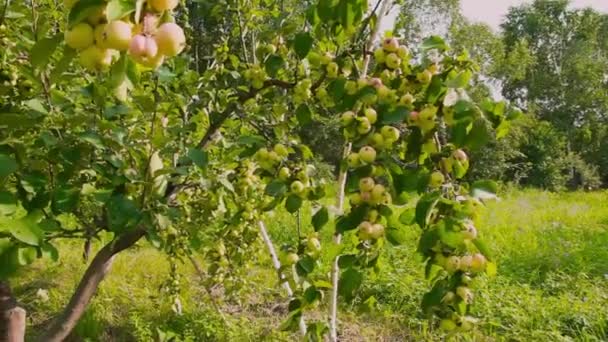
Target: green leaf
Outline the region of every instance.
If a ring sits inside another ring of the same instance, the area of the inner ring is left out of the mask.
[[[106,14],[109,21],[117,20],[122,18],[136,11],[136,6],[134,0],[111,0],[108,4],[106,10]]]
[[[405,225],[411,225],[415,223],[416,213],[415,208],[408,208],[401,213],[399,217],[399,222],[400,222]]]
[[[353,268],[349,268],[343,272],[342,272],[339,283],[339,287],[338,291],[340,295],[344,297],[348,302],[355,296],[355,292],[359,289],[363,281],[363,277],[362,273],[357,270]]]
[[[382,115],[381,122],[384,124],[396,124],[404,122],[405,119],[409,116],[410,112],[410,111],[407,107],[401,106],[397,106],[396,108],[389,112]]]
[[[48,258],[55,262],[59,261],[59,252],[56,247],[49,243],[45,242],[41,245],[42,258],[43,257]]]
[[[111,197],[106,206],[108,225],[111,232],[119,233],[135,226],[139,222],[141,215],[137,206],[133,200],[128,198],[123,195],[118,194]]]
[[[357,259],[357,255],[353,254],[346,254],[338,256],[338,264],[339,268],[344,269],[351,267],[355,263]]]
[[[9,231],[14,238],[22,242],[33,246],[37,246],[41,243],[44,236],[44,232],[38,225],[33,217],[25,217],[18,219],[0,219],[0,230]]]
[[[304,126],[309,124],[312,123],[312,113],[309,107],[305,104],[301,104],[296,110],[296,117],[300,125]]]
[[[16,161],[11,157],[7,155],[0,153],[0,180],[7,177],[18,169],[18,165]]]
[[[440,192],[433,192],[424,195],[418,202],[416,208],[416,221],[420,227],[424,229],[427,225],[433,210],[438,202],[440,198]]]
[[[470,70],[466,70],[461,72],[455,77],[445,82],[445,85],[450,88],[463,88],[467,86],[472,76],[472,72]]]
[[[496,193],[498,192],[498,185],[496,182],[489,180],[478,180],[473,183],[470,188],[470,193],[473,197],[484,200],[485,199],[497,199]]]
[[[67,213],[71,212],[75,209],[78,204],[80,197],[81,188],[67,188],[62,187],[55,189],[53,196],[52,205],[52,209],[54,214]]]
[[[33,247],[20,247],[17,252],[18,260],[19,265],[24,266],[31,264],[36,260],[37,256],[37,250]]]
[[[63,41],[63,34],[58,34],[53,37],[48,38],[44,38],[38,41],[32,48],[30,52],[30,59],[32,66],[37,67],[48,66],[48,62],[50,58],[57,48],[59,44]]]
[[[491,137],[491,133],[487,123],[483,118],[478,118],[473,124],[473,126],[467,136],[466,145],[472,150],[477,150],[484,146],[489,142]]]
[[[294,49],[299,59],[303,59],[307,56],[311,49],[313,44],[313,39],[309,32],[302,32],[304,33],[299,33],[295,36],[294,43]]]
[[[296,264],[296,270],[297,274],[301,276],[305,276],[313,271],[315,266],[315,262],[313,258],[309,255],[303,255]]]
[[[392,244],[396,246],[398,246],[402,245],[406,243],[408,239],[407,240],[408,235],[406,230],[402,227],[389,227],[387,230],[386,235],[386,239]]]
[[[286,210],[290,213],[294,213],[299,210],[303,202],[301,197],[300,197],[296,195],[292,194],[287,197],[285,204],[285,206]]]
[[[368,208],[365,206],[359,206],[354,208],[350,213],[344,216],[339,217],[336,223],[336,231],[339,233],[343,233],[347,231],[356,229],[359,225],[364,219]]]
[[[477,238],[473,240],[473,243],[479,251],[482,254],[490,261],[492,260],[492,256],[490,250],[483,240],[479,239],[481,238]]]
[[[316,232],[320,231],[325,225],[329,220],[329,212],[327,208],[328,207],[322,207],[313,215],[312,220],[312,224]]]
[[[35,98],[24,102],[24,105],[29,108],[35,112],[39,114],[48,114],[48,111],[44,106],[41,99]]]
[[[277,197],[281,196],[287,192],[287,187],[285,183],[279,180],[275,179],[268,184],[265,189],[265,193],[270,196]]]
[[[283,67],[285,63],[282,57],[281,57],[277,55],[270,55],[265,62],[265,69],[269,76],[274,77],[277,75],[277,74]]]
[[[89,131],[79,134],[79,138],[83,141],[89,143],[98,149],[102,149],[105,147],[102,140],[101,136],[95,132],[91,131]]]
[[[71,9],[68,18],[68,25],[71,27],[83,21],[88,17],[96,12],[99,8],[105,4],[105,0],[79,0]]]
[[[422,51],[427,51],[433,49],[437,49],[441,51],[446,50],[448,49],[448,45],[446,43],[441,37],[437,36],[432,36],[430,37],[425,39],[422,43],[420,47]]]
[[[199,149],[194,148],[190,148],[189,150],[188,148],[188,156],[192,161],[194,164],[203,169],[208,165],[208,153]]]
[[[5,216],[11,215],[16,212],[17,206],[17,200],[15,196],[11,193],[7,191],[0,191],[0,215]]]

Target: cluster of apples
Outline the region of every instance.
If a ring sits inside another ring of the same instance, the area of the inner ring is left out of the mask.
[[[394,70],[398,69],[406,62],[405,67],[409,59],[410,53],[406,46],[400,45],[397,39],[393,37],[386,37],[382,42],[382,46],[376,49],[374,52],[375,61],[380,64],[384,65],[388,69]]]
[[[377,129],[373,126],[377,123],[378,117],[377,111],[372,108],[368,107],[358,114],[352,111],[347,111],[341,114],[341,125],[345,130],[345,134],[348,138],[367,135],[366,139],[374,148],[379,149],[391,148],[394,143],[400,138],[400,131],[395,127],[388,125],[381,126]],[[353,154],[351,158],[355,161],[358,155]],[[357,167],[356,163],[350,167]]]
[[[180,26],[172,22],[161,22],[159,14],[173,10],[178,4],[179,0],[147,0],[141,23],[133,23],[130,16],[116,20],[108,21],[106,14],[106,4],[102,5],[84,21],[74,25],[65,32],[65,41],[68,46],[79,51],[79,60],[82,66],[91,71],[100,70],[108,67],[117,60],[122,52],[127,52],[137,63],[150,68],[156,68],[161,65],[166,57],[172,57],[177,55],[184,49],[186,42],[184,31]],[[78,1],[66,0],[65,5],[68,9],[72,8]],[[162,18],[169,18],[167,15]]]

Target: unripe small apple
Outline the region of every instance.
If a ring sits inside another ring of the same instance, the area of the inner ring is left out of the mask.
[[[385,63],[387,67],[391,69],[395,69],[399,68],[401,63],[401,59],[395,53],[391,53],[386,56],[386,58]]]
[[[376,152],[374,148],[370,146],[364,146],[359,150],[359,154],[360,160],[364,163],[370,164],[374,162],[376,158]]]
[[[461,256],[459,269],[464,272],[466,272],[470,270],[471,269],[472,261],[473,259],[471,255],[466,255],[462,257]]]
[[[372,86],[377,89],[383,86],[383,83],[381,79],[379,78],[372,78],[368,81],[368,85]]]
[[[371,203],[371,192],[367,191],[363,191],[359,193],[361,194],[360,195],[361,201],[367,203]]]
[[[178,55],[186,46],[186,38],[183,29],[177,24],[168,22],[161,25],[157,30],[154,37],[158,46],[160,53],[166,56],[171,57]]]
[[[123,21],[119,20],[116,20],[109,23],[105,26],[104,35],[104,41],[106,45],[110,48],[115,49],[121,51],[126,51],[129,47],[131,42],[132,36],[132,29],[131,25]]]
[[[287,147],[285,145],[281,144],[276,144],[273,149],[280,157],[286,157],[289,155],[289,151]]]
[[[339,68],[338,64],[334,62],[332,62],[328,64],[326,68],[327,73],[327,77],[331,78],[335,78],[338,76]]]
[[[282,167],[279,171],[279,179],[285,181],[286,181],[290,178],[291,174],[291,173],[290,169],[286,167]]]
[[[487,264],[487,260],[483,254],[478,253],[474,255],[473,255],[471,263],[471,271],[475,273],[480,273],[484,271],[485,271]]]
[[[363,201],[360,194],[359,193],[355,193],[350,196],[350,202],[352,206],[357,206],[363,203]]]
[[[148,4],[156,11],[160,12],[168,10],[172,10],[177,7],[178,3],[179,5],[179,0],[148,0]]]
[[[399,104],[405,106],[409,106],[413,104],[415,100],[414,96],[411,94],[407,93],[400,97],[399,102]]]
[[[383,48],[377,48],[374,52],[374,56],[377,63],[384,63],[386,55]]]
[[[305,188],[304,184],[300,181],[296,180],[297,181],[292,182],[290,188],[293,193],[298,194],[302,194]]]
[[[425,70],[417,74],[417,79],[420,83],[424,84],[428,84],[431,82],[433,75],[429,70]]]
[[[381,101],[385,101],[390,97],[391,93],[391,89],[383,85],[377,88],[377,95],[379,100]]]
[[[459,270],[460,264],[460,258],[456,256],[451,256],[446,259],[445,264],[445,268],[448,273],[453,273]]]
[[[323,65],[327,65],[333,61],[334,57],[334,55],[328,52],[321,56],[320,57],[320,63]]]
[[[375,185],[375,183],[374,179],[370,177],[368,177],[360,179],[359,184],[359,188],[361,192],[371,192],[373,189]]]
[[[382,200],[384,193],[385,195],[386,190],[384,186],[380,184],[375,184],[372,190],[371,191],[372,201],[376,202],[380,202]]]
[[[409,56],[409,51],[407,47],[402,45],[398,48],[397,53],[398,56],[403,59]]]
[[[307,248],[308,252],[314,254],[312,255],[317,255],[321,250],[321,244],[317,237],[309,237],[307,240]]]
[[[350,111],[345,111],[341,116],[341,123],[343,127],[345,127],[349,125],[354,121],[355,117],[356,116],[354,112]]]
[[[284,258],[283,264],[286,266],[291,266],[295,264],[299,261],[299,257],[298,254],[291,252],[292,253],[288,253]]]
[[[378,133],[374,133],[371,137],[371,145],[377,148],[382,148],[385,144],[385,140],[382,134]]]
[[[361,165],[359,153],[352,153],[348,155],[347,160],[347,161],[349,168],[356,168],[360,166]]]
[[[366,216],[366,220],[372,223],[376,222],[377,221],[379,216],[379,212],[377,210],[373,209],[369,211]]]
[[[416,125],[419,121],[419,112],[415,111],[412,111],[409,116],[408,119],[408,123]]]
[[[364,240],[364,241],[373,239],[372,238],[373,232],[373,226],[370,222],[367,221],[361,222],[358,227],[358,235],[360,240]]]
[[[468,157],[466,153],[461,149],[457,149],[459,150],[454,151],[452,155],[453,155],[454,159],[459,160],[457,161],[463,162],[468,161]]]
[[[385,38],[383,41],[382,46],[385,51],[390,52],[395,52],[398,50],[399,46],[399,44],[396,38],[392,37],[388,38]]]
[[[282,156],[281,158],[274,150],[268,152],[268,160],[274,163],[278,162],[282,160]]]
[[[384,236],[385,231],[385,227],[383,225],[379,224],[374,224],[372,225],[371,238],[374,239],[378,239]]]
[[[102,22],[105,21],[106,17],[106,5],[101,5],[103,6],[100,6],[96,9],[87,17],[87,21],[93,26],[97,25]]]
[[[139,60],[140,63],[144,66],[152,69],[156,69],[162,65],[164,61],[165,58],[166,57],[160,54],[156,54],[158,55],[145,59]]]
[[[445,179],[444,174],[438,171],[434,171],[430,176],[429,183],[429,187],[432,188],[437,188],[441,186],[444,183]]]
[[[460,297],[468,304],[472,303],[474,296],[471,290],[468,288],[464,286],[461,286],[456,289],[456,294]]]
[[[357,126],[357,132],[360,134],[366,134],[370,131],[372,126],[368,119],[365,117],[359,119],[359,122]]]
[[[389,192],[385,192],[382,196],[380,203],[386,205],[390,205],[392,202],[392,197],[390,193]]]
[[[450,291],[446,293],[440,302],[448,304],[453,303],[456,298],[456,294],[454,292]]]
[[[269,152],[267,148],[260,148],[256,153],[256,155],[260,161],[268,160],[269,158]]]
[[[394,142],[398,140],[400,136],[400,132],[399,131],[396,127],[390,126],[386,125],[388,126],[383,126],[381,129],[381,133],[385,140],[389,141]]]
[[[477,230],[473,224],[472,223],[468,223],[464,225],[464,230],[462,231],[462,235],[463,233],[465,239],[469,240],[473,240],[477,238]]]
[[[105,49],[109,48],[106,41],[105,34],[105,29],[107,25],[105,24],[100,24],[94,27],[94,37],[95,45],[96,45],[100,48]]]
[[[449,319],[442,319],[439,324],[439,328],[444,331],[453,331],[457,329],[458,327],[456,323],[453,320]]]
[[[93,28],[87,23],[79,23],[70,30],[66,31],[64,36],[66,44],[70,47],[74,49],[81,50],[93,45],[95,37]]]
[[[365,116],[371,124],[372,124],[376,123],[377,119],[377,112],[372,108],[367,108],[364,110],[364,114]]]
[[[112,62],[112,54],[110,50],[105,50],[93,45],[80,52],[79,59],[80,64],[88,70],[90,71],[94,71],[105,68],[110,66]]]

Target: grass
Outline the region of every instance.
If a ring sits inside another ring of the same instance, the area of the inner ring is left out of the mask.
[[[520,191],[510,190],[499,202],[491,203],[478,224],[481,234],[494,252],[499,264],[499,275],[492,279],[480,279],[475,286],[477,295],[473,315],[482,319],[474,332],[449,339],[468,341],[608,341],[608,193],[552,193],[530,190]],[[276,275],[270,268],[270,262],[264,253],[252,260],[253,269],[245,274],[243,291],[233,299],[218,297],[221,315],[214,307],[190,265],[184,264],[181,270],[188,281],[182,282],[183,316],[172,313],[169,297],[159,290],[168,278],[169,265],[165,257],[145,244],[121,254],[73,336],[73,341],[168,341],[173,336],[179,341],[292,341],[297,337],[277,329],[286,315],[285,297],[276,285]],[[408,233],[408,243],[400,247],[388,247],[381,259],[382,269],[377,273],[367,273],[361,297],[351,303],[342,305],[340,314],[342,341],[438,341],[446,339],[441,332],[433,329],[421,314],[419,307],[420,298],[428,286],[422,275],[422,266],[414,251],[419,232],[414,226]],[[85,268],[81,255],[82,246],[66,242],[62,246],[60,263],[38,262],[14,282],[17,294],[28,310],[30,323],[29,336],[34,337],[51,317],[63,306]],[[295,218],[285,213],[268,220],[270,233],[279,245],[293,238]],[[321,307],[308,318],[323,320],[326,316],[326,308]],[[322,234],[327,247],[331,238],[330,228]],[[48,290],[48,299],[39,293],[39,289]]]

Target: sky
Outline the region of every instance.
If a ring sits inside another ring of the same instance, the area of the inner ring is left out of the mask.
[[[472,21],[485,23],[497,30],[504,16],[508,11],[509,7],[532,2],[532,0],[461,0],[461,6],[464,15]],[[591,7],[602,12],[608,13],[608,0],[572,0],[572,7],[577,8]]]

